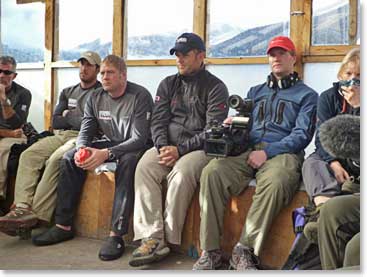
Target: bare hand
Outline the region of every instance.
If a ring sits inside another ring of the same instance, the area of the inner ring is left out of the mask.
[[[232,123],[233,117],[230,117],[226,118],[223,122],[224,124],[231,125]]]
[[[5,85],[4,85],[0,83],[0,101],[4,101],[6,100],[6,96]]]
[[[342,86],[341,89],[343,93],[345,99],[353,108],[360,107],[360,88],[361,87],[352,85],[353,86],[345,87],[347,86]]]
[[[62,112],[62,117],[66,117],[66,116],[69,112],[69,110],[67,109]]]
[[[96,168],[108,159],[108,150],[106,149],[99,149],[87,147],[85,148],[90,151],[91,155],[82,163],[78,162],[76,158],[76,152],[74,155],[74,160],[76,165],[81,168],[85,170],[93,170]]]
[[[336,180],[341,184],[348,180],[350,177],[348,173],[342,166],[339,161],[334,161],[330,163],[330,166],[334,173]]]
[[[165,146],[159,149],[160,154],[158,155],[159,159],[159,164],[164,165],[168,167],[173,167],[178,159],[179,159],[179,155],[178,150],[176,146]]]
[[[252,151],[249,155],[247,162],[252,168],[257,169],[261,167],[266,161],[267,159],[267,155],[264,150],[259,150],[257,151]]]
[[[22,137],[23,133],[23,131],[20,127],[19,129],[12,130],[11,133],[11,137],[15,138],[19,138]]]

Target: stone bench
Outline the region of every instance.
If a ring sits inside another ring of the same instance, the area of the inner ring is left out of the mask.
[[[101,239],[108,236],[111,218],[113,197],[114,195],[114,174],[111,172],[103,172],[97,175],[92,172],[88,172],[87,179],[83,189],[80,203],[77,214],[75,225],[77,232],[80,236]],[[293,231],[291,214],[294,209],[301,206],[306,205],[308,201],[306,192],[302,191],[298,191],[290,204],[284,208],[274,221],[266,241],[265,246],[260,257],[262,264],[269,268],[278,269],[283,265],[289,253],[292,244],[295,237]],[[234,245],[238,242],[247,213],[252,202],[252,197],[255,191],[255,187],[251,186],[237,197],[232,197],[227,206],[225,217],[224,226],[227,226],[224,230],[221,243],[222,247],[226,253],[230,254]],[[199,231],[200,225],[199,186],[188,209],[182,236],[181,250],[191,256],[195,258],[200,254]],[[133,237],[132,224],[132,217],[131,217],[129,234],[124,238],[128,243],[132,241]]]

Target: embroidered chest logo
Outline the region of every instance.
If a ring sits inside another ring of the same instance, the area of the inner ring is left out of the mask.
[[[110,111],[99,111],[99,119],[104,120],[111,120],[111,116]]]
[[[77,100],[72,98],[69,98],[68,101],[68,108],[75,108],[77,105]]]

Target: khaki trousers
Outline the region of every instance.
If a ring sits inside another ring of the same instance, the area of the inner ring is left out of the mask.
[[[8,159],[10,152],[11,146],[14,144],[19,144],[26,143],[27,140],[25,136],[21,138],[0,138],[0,200],[6,198],[7,180],[7,169]]]
[[[14,203],[24,203],[29,205],[36,214],[38,218],[50,222],[56,205],[56,191],[59,173],[59,165],[64,153],[75,147],[75,143],[78,131],[67,130],[65,131],[59,131],[53,136],[45,137],[31,146],[21,154],[16,181]],[[44,167],[43,174],[41,173]]]
[[[247,164],[248,156],[252,150],[250,150],[238,156],[216,159],[212,160],[204,169],[200,181],[200,199],[201,214],[200,237],[201,248],[205,250],[212,250],[220,248],[220,240],[223,228],[223,219],[225,210],[227,203],[231,196],[240,194],[248,185],[251,179],[256,177],[256,188],[252,204],[248,212],[241,236],[239,241],[244,245],[254,249],[255,255],[259,256],[262,247],[266,236],[273,220],[283,207],[287,205],[292,199],[300,183],[300,172],[303,159],[301,155],[291,154],[284,154],[278,155],[266,161],[260,169],[256,171]],[[263,145],[257,145],[256,150],[261,149]],[[231,228],[231,226],[225,226],[225,228]]]
[[[170,243],[179,245],[181,242],[181,235],[188,207],[200,178],[201,171],[211,158],[207,156],[203,151],[193,151],[181,157],[176,163],[172,169],[158,164],[158,152],[155,148],[151,148],[146,152],[138,163],[135,175],[135,193],[134,216],[134,226],[135,240],[149,237],[153,237],[159,239],[165,239]],[[162,181],[167,178],[167,193],[164,208],[162,208]]]

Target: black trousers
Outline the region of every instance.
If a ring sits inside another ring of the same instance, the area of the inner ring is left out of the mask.
[[[133,211],[134,203],[134,179],[135,169],[139,159],[142,155],[144,151],[139,152],[133,152],[120,156],[117,162],[117,167],[115,173],[115,191],[112,215],[111,224],[111,230],[121,236],[128,233],[129,217]],[[67,226],[72,226],[78,204],[80,199],[82,188],[85,182],[87,172],[81,168],[77,167],[74,160],[74,156],[76,148],[65,153],[60,165],[60,174],[57,189],[57,204],[55,214],[55,223]],[[91,147],[100,149],[112,146],[111,142],[96,142]]]

